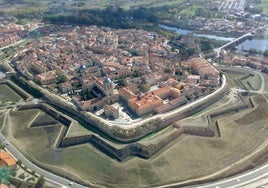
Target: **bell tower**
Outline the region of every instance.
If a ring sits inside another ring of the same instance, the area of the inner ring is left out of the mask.
[[[106,76],[103,82],[104,90],[106,95],[109,96],[113,94],[113,83],[109,77],[107,76]]]

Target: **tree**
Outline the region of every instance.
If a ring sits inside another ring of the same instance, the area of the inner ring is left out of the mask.
[[[250,6],[246,7],[245,6],[245,10],[251,13],[256,14],[261,14],[263,12],[263,8],[258,6],[254,7],[248,7]]]
[[[248,52],[250,53],[248,54],[257,54],[257,50],[253,48],[250,48]]]
[[[1,185],[2,183],[5,184],[9,184],[9,180],[11,172],[9,168],[5,166],[3,167],[1,167],[0,170],[0,178],[1,176],[0,181]]]
[[[15,177],[17,175],[17,171],[16,170],[12,170],[11,172],[11,176]]]
[[[180,70],[176,70],[175,73],[175,75],[182,75],[182,71]]]
[[[150,86],[146,84],[141,84],[140,87],[141,92],[145,93],[146,92],[150,90]]]
[[[17,163],[17,165],[21,166],[22,165],[22,161],[20,160],[19,160],[15,163]]]
[[[24,0],[4,0],[4,3],[6,4],[10,3],[9,4],[24,3]]]
[[[268,50],[265,50],[263,54],[264,56],[268,56]]]
[[[34,174],[36,173],[33,169],[31,173],[32,175],[36,175]]]
[[[43,186],[45,182],[45,178],[41,175],[38,179],[36,186],[38,188],[44,187]]]
[[[63,74],[61,74],[58,78],[58,83],[63,83],[67,81],[67,77]]]
[[[118,86],[125,86],[124,79],[125,81],[125,77],[119,77],[117,81],[118,82]]]
[[[0,143],[0,149],[5,149],[5,145],[2,143]]]

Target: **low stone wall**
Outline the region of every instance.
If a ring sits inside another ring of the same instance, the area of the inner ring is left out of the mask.
[[[247,104],[242,104],[240,105],[234,106],[220,109],[215,111],[212,113],[210,115],[211,118],[214,118],[218,116],[222,115],[226,113],[233,112],[233,111],[235,112],[239,112],[241,110],[249,108],[249,105]]]
[[[208,127],[204,127],[188,126],[183,126],[182,129],[183,129],[183,133],[186,134],[198,136],[207,137],[213,137],[215,136],[215,132],[210,128]]]

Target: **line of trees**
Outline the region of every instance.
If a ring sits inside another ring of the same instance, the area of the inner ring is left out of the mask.
[[[92,24],[102,26],[108,26],[114,28],[136,28],[140,26],[145,23],[158,23],[158,18],[156,12],[152,9],[141,8],[133,10],[125,10],[119,7],[115,8],[110,6],[105,9],[101,10],[102,9],[90,9],[78,10],[68,15],[61,15],[57,14],[49,15],[45,15],[43,19],[48,22],[55,23],[64,23],[83,24],[87,24],[85,25]]]

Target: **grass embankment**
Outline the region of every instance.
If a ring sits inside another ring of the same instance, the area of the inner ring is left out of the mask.
[[[86,144],[54,150],[50,147],[59,132],[60,126],[46,126],[31,128],[26,127],[39,117],[40,109],[28,110],[11,113],[11,121],[5,129],[5,131],[10,130],[10,138],[15,137],[11,141],[26,154],[56,172],[60,174],[68,175],[72,178],[79,179],[107,187],[148,187],[182,181],[205,176],[218,172],[235,163],[256,150],[266,139],[268,135],[268,106],[265,99],[261,95],[253,96],[255,108],[250,108],[237,113],[228,113],[216,117],[220,128],[221,134],[221,138],[206,138],[186,135],[176,138],[166,147],[151,158],[147,160],[136,158],[121,163],[112,159],[91,145]],[[224,101],[219,101],[212,105],[206,112],[205,110],[196,117],[185,119],[177,123],[184,125],[197,125],[206,124],[206,117],[214,108],[218,108],[228,102],[228,97],[226,96]],[[220,177],[235,173],[242,169],[246,169],[251,168],[256,165],[259,157],[255,157],[237,165],[234,165],[232,169],[224,172]],[[156,144],[157,136],[165,136],[172,132],[173,127],[163,130],[164,135],[155,134],[143,139],[142,143],[151,142]],[[74,123],[68,132],[68,136],[76,136],[79,134],[88,134],[88,132]],[[260,153],[260,159],[263,158],[263,153]]]
[[[1,129],[3,125],[4,117],[3,113],[0,109],[0,129]]]
[[[110,158],[89,144],[65,148],[59,151],[53,151],[48,147],[51,140],[56,135],[57,129],[51,127],[49,132],[46,128],[25,128],[26,125],[19,125],[25,127],[20,129],[17,125],[14,134],[16,137],[15,143],[19,145],[27,143],[27,147],[19,147],[30,156],[39,161],[53,166],[54,170],[64,174],[71,173],[77,175],[83,180],[105,186],[114,187],[145,187],[186,180],[207,175],[221,170],[244,157],[255,150],[268,136],[268,118],[264,115],[260,117],[256,114],[268,114],[268,107],[261,96],[255,96],[254,101],[259,105],[254,109],[245,110],[241,113],[224,115],[219,117],[218,121],[220,126],[222,136],[220,139],[216,138],[205,138],[194,136],[186,136],[182,139],[177,137],[172,146],[154,158],[147,160],[136,158],[130,160],[123,163],[120,163]],[[20,114],[11,114],[12,124],[17,124],[22,118],[26,118],[26,124],[31,122],[30,118],[35,118],[34,113],[27,110]],[[31,138],[31,141],[26,142],[26,136]],[[234,173],[239,167],[233,169]],[[252,162],[247,162],[244,164],[248,164]]]
[[[256,91],[256,90],[260,89],[261,85],[261,79],[259,75],[255,74],[252,76],[250,76],[245,79],[243,79],[241,80],[244,86],[245,85],[247,88],[247,89]]]
[[[73,121],[73,122],[70,126],[66,135],[66,137],[71,137],[82,136],[91,135],[92,133],[92,131],[88,130],[82,126],[81,125],[80,123],[74,120]]]
[[[14,102],[18,101],[22,99],[20,96],[21,95],[19,95],[8,86],[6,85],[0,84],[0,101],[4,103],[7,102]]]
[[[4,134],[7,135],[8,139],[12,142],[18,147],[16,148],[21,148],[25,153],[29,152],[33,154],[35,154],[42,153],[44,149],[48,149],[54,142],[59,130],[60,126],[60,125],[47,126],[33,127],[35,128],[30,127],[33,122],[39,115],[41,111],[38,109],[34,109],[30,110],[26,110],[22,111],[10,112],[10,120],[11,120],[5,128],[4,130]]]
[[[232,67],[220,67],[223,71],[228,77],[230,81],[230,87],[233,88],[239,88],[247,90],[259,90],[261,86],[261,78],[259,74],[262,74],[262,76],[267,77],[267,75],[262,73],[259,73],[250,69],[246,69],[230,66]],[[268,89],[268,86],[267,87]]]

